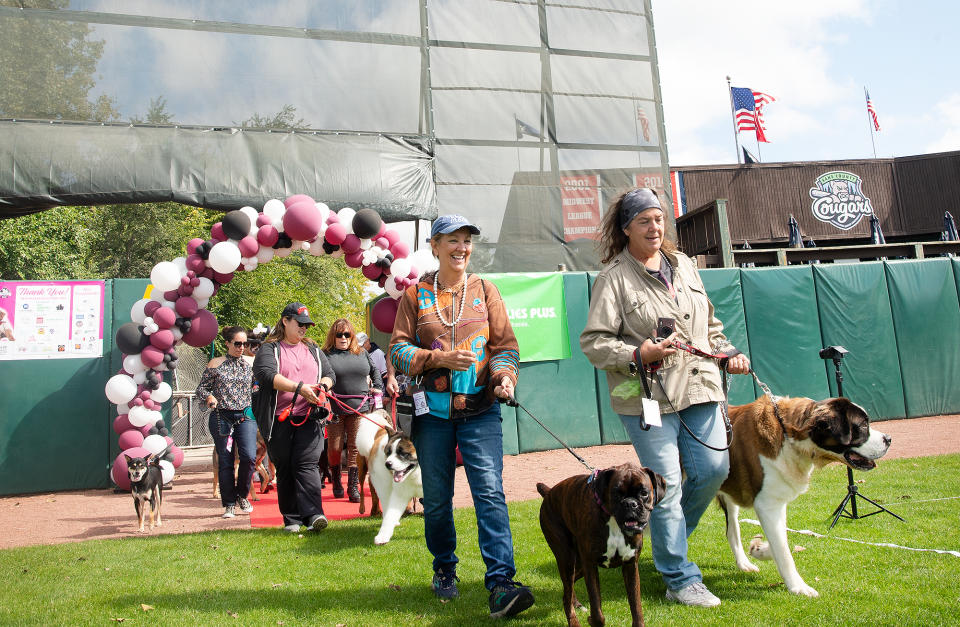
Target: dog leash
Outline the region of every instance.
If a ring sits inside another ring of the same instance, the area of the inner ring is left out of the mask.
[[[329,398],[342,409],[347,410],[349,414],[354,414],[380,427],[384,427],[384,425],[372,419],[366,415],[351,407],[339,398],[361,398],[365,399],[361,403],[361,408],[368,399],[373,397],[370,395],[337,395],[329,392]],[[391,416],[393,423],[392,431],[396,433],[396,400],[394,396]],[[385,427],[390,431],[390,426],[388,425]]]
[[[522,410],[549,434],[555,439],[581,463],[590,471],[594,473],[595,469],[588,463],[568,445],[547,427],[528,410],[513,396],[508,399],[497,399],[501,402],[513,407],[518,407]]]

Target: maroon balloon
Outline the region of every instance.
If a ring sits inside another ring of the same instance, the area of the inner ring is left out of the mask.
[[[175,339],[172,331],[168,329],[162,329],[150,335],[151,345],[162,351],[166,352],[174,345]]]
[[[325,239],[329,244],[338,245],[342,244],[347,236],[346,227],[338,222],[329,225],[325,232]]]
[[[410,251],[409,245],[405,242],[401,241],[397,241],[390,246],[390,251],[394,256],[395,259],[404,258],[408,256]]]
[[[378,286],[381,288],[385,287],[385,284],[387,279],[387,275],[381,275],[379,279],[378,280]]]
[[[371,311],[371,316],[372,322],[375,328],[384,333],[392,333],[398,308],[398,301],[388,297],[379,300],[375,303]]]
[[[372,281],[378,281],[382,274],[382,269],[375,264],[370,264],[362,267],[362,272],[365,277]]]
[[[184,296],[177,299],[175,303],[175,311],[182,317],[191,318],[196,314],[199,309],[197,302],[195,299],[189,296]]]
[[[200,238],[192,238],[188,243],[186,248],[186,252],[190,255],[195,254],[197,247],[204,243],[204,240]]]
[[[272,224],[272,218],[264,213],[258,213],[256,224],[259,228],[265,226]]]
[[[141,431],[136,428],[132,428],[121,433],[118,439],[118,444],[121,450],[125,450],[134,447],[140,447],[143,443],[144,437]]]
[[[182,296],[191,296],[194,290],[194,287],[189,285],[182,286],[178,289],[178,293]]]
[[[233,278],[234,274],[233,272],[225,274],[213,271],[213,279],[219,284],[225,284],[230,282]]]
[[[196,273],[201,273],[206,267],[205,262],[202,257],[196,254],[192,254],[187,257],[185,266],[189,269],[187,270],[193,271]]]
[[[177,315],[172,309],[165,307],[160,307],[158,306],[152,316],[155,323],[162,329],[170,329],[175,323]]]
[[[225,241],[227,238],[223,230],[221,222],[216,222],[211,228],[211,235],[212,239],[221,241]]]
[[[179,293],[175,290],[169,290],[164,292],[163,296],[165,300],[169,301],[174,302],[179,298]]]
[[[361,266],[363,253],[360,251],[358,251],[353,253],[345,254],[344,259],[347,266],[353,268],[357,268]]]
[[[407,276],[408,279],[417,279],[419,276],[419,271],[415,266],[411,266],[411,268]]]
[[[308,202],[312,204],[315,202],[310,196],[303,194],[290,195],[285,201],[284,199],[284,207],[288,210],[295,204],[303,202]]]
[[[252,257],[256,255],[259,249],[259,244],[256,238],[248,235],[240,240],[238,243],[238,247],[243,257]]]
[[[374,243],[379,247],[385,250],[389,250],[390,243],[387,238],[381,236],[376,239]]]
[[[318,235],[323,223],[321,215],[312,199],[307,198],[289,205],[283,217],[283,223],[284,231],[293,239],[306,241],[313,239]]]
[[[152,300],[144,304],[144,314],[148,317],[152,317],[157,310],[162,306],[158,301]]]
[[[346,235],[346,236],[341,244],[342,251],[346,254],[351,254],[360,251],[360,238],[356,235],[351,233]]]
[[[206,278],[213,280],[214,278],[214,272],[212,268],[207,267],[204,271],[200,273],[200,276]]]
[[[124,455],[128,455],[132,458],[145,457],[151,454],[147,450],[138,446],[125,449],[115,460],[111,472],[114,483],[122,490],[130,490],[130,483],[126,460]]]
[[[190,330],[184,334],[183,339],[188,345],[195,347],[204,347],[211,343],[217,335],[218,331],[218,322],[216,316],[208,310],[202,308],[191,320]]]
[[[155,346],[151,345],[143,349],[140,354],[143,364],[151,368],[155,367],[162,363],[164,351],[160,350]]]
[[[278,242],[279,233],[277,229],[270,225],[264,225],[259,230],[256,239],[260,245],[271,247]]]
[[[119,435],[128,430],[134,428],[130,422],[129,423],[128,414],[124,413],[125,414],[120,414],[114,419],[113,424],[113,428],[115,432]]]

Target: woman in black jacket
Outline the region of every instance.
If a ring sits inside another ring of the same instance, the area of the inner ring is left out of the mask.
[[[329,524],[323,513],[321,498],[321,484],[318,464],[324,446],[322,423],[312,417],[311,409],[321,401],[315,390],[333,388],[336,376],[325,355],[315,343],[305,336],[306,329],[314,324],[305,305],[294,302],[285,307],[280,318],[256,355],[253,366],[254,376],[260,385],[254,404],[258,427],[267,444],[269,455],[277,470],[278,505],[287,531],[298,532],[303,524],[315,531],[322,531]]]

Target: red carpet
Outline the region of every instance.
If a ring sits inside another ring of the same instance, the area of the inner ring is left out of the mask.
[[[260,500],[251,502],[254,510],[250,515],[250,521],[251,527],[283,527],[283,521],[278,508],[276,488],[272,488],[267,494],[259,494],[259,481],[254,481]],[[325,516],[330,520],[342,520],[360,517],[358,503],[350,503],[345,496],[339,499],[333,499],[332,488],[329,484],[322,490],[322,502]],[[370,502],[369,486],[364,492],[365,512],[364,516],[369,515],[371,500]],[[344,484],[347,478],[344,474]]]

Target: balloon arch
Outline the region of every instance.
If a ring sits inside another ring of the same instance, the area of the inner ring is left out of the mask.
[[[118,327],[115,343],[123,354],[123,368],[106,382],[105,395],[118,409],[113,424],[122,453],[113,461],[112,478],[122,490],[131,488],[124,455],[139,457],[164,453],[160,461],[164,484],[173,479],[174,471],[183,461],[183,451],[174,445],[159,410],[172,396],[171,386],[163,380],[163,373],[177,368],[176,345],[182,342],[194,347],[208,346],[220,332],[217,317],[206,308],[211,297],[239,271],[253,271],[257,266],[302,248],[314,255],[342,256],[349,267],[360,268],[365,277],[381,286],[390,297],[377,301],[370,315],[376,329],[391,333],[401,292],[417,281],[418,271],[409,258],[410,249],[395,230],[389,229],[375,210],[344,208],[336,212],[306,195],[294,195],[283,201],[270,199],[259,213],[251,206],[228,212],[211,228],[210,239],[193,238],[186,247],[186,256],[158,263],[151,270],[149,296],[133,304],[130,321]]]

